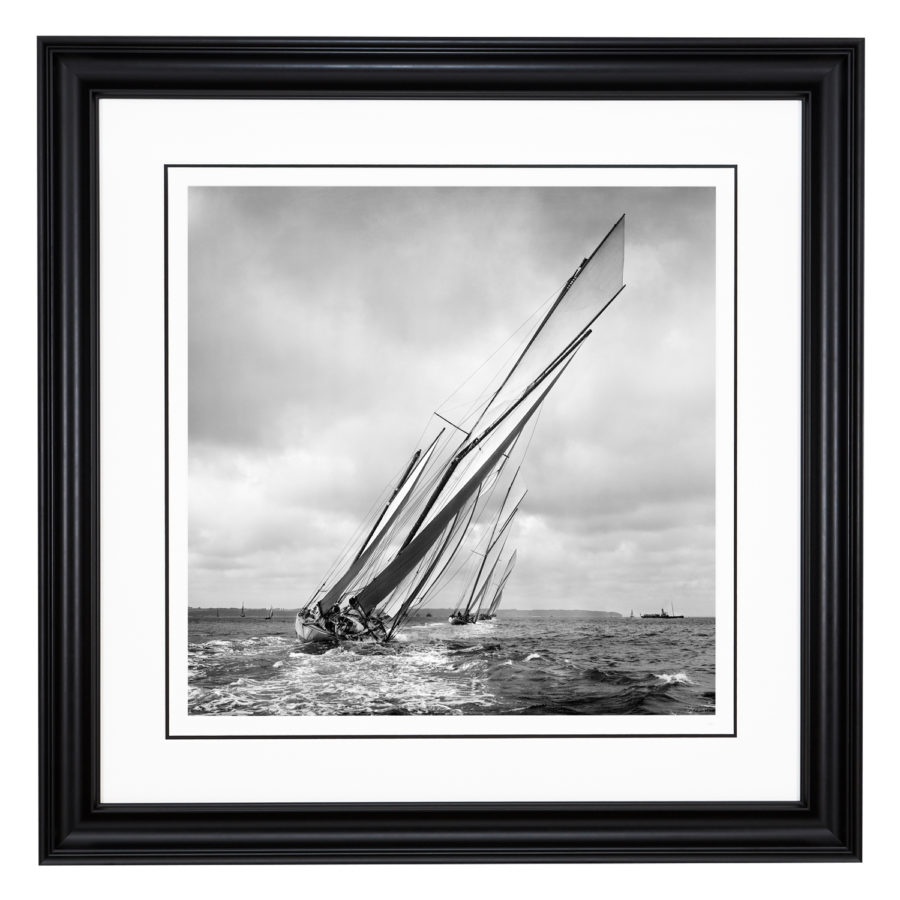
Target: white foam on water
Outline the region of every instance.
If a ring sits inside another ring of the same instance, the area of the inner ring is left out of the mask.
[[[655,675],[656,678],[667,684],[677,683],[680,684],[695,684],[683,671],[675,674],[670,674],[664,673]]]

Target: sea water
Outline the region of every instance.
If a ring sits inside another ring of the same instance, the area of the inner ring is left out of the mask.
[[[293,617],[213,616],[189,615],[189,713],[196,715],[615,715],[712,714],[715,710],[714,650],[716,625],[713,618],[654,619],[502,614],[495,621],[452,627],[445,619],[419,620],[406,625],[390,643],[301,644],[293,633]]]

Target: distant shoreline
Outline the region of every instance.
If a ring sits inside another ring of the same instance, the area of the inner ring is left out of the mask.
[[[509,607],[501,610],[498,615],[499,620],[507,615],[517,618],[523,618],[552,616],[562,618],[627,619],[628,615],[614,611],[596,610],[547,608],[537,609],[520,609]],[[240,617],[240,607],[188,607],[188,617],[201,618],[215,618],[217,612],[228,617],[234,616]],[[452,611],[450,608],[432,608],[417,611],[411,615],[408,621],[412,622],[430,619],[440,619],[448,617]],[[269,607],[245,608],[245,618],[264,618],[268,615]],[[273,619],[294,618],[298,608],[274,608]],[[715,615],[703,615],[697,616],[685,615],[684,618],[707,618],[714,619]],[[635,614],[634,619],[640,618],[640,614]]]

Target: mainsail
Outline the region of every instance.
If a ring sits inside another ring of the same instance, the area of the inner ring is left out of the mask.
[[[476,534],[481,542],[488,521],[490,534],[465,603],[465,614],[494,614],[516,558],[513,553],[495,586],[493,581],[521,497],[510,514],[501,516],[514,483],[503,473],[513,453],[524,455],[519,440],[589,335],[593,324],[624,288],[624,216],[570,276],[535,326],[523,336],[521,349],[482,385],[479,395],[454,422],[443,405],[434,415],[444,423],[429,445],[414,452],[401,477],[373,520],[361,530],[361,537],[298,614],[296,628],[302,639],[373,637],[387,641],[409,614],[436,594],[450,565],[471,546]],[[490,512],[493,490],[501,481],[506,491],[496,516]]]

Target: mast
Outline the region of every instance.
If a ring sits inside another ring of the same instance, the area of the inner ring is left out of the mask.
[[[495,539],[493,532],[486,551],[472,590],[472,593],[464,611],[468,614],[473,604],[473,600],[480,576],[486,564],[489,555],[501,539],[517,513],[522,501],[527,493],[527,490],[519,500],[517,504],[507,518]],[[493,573],[493,566],[487,580],[488,582]],[[496,560],[493,565],[496,566]]]
[[[473,584],[472,589],[465,611],[468,613],[470,608],[482,573],[487,562],[487,558],[493,546],[495,535],[507,501],[518,476],[521,466],[516,471],[511,480],[499,510],[492,529],[487,548],[483,557]]]
[[[471,606],[472,619],[476,619],[483,603],[484,598],[492,580],[499,558],[493,564],[478,594],[477,599]]]
[[[388,640],[405,618],[419,594],[430,580],[428,587],[422,594],[423,599],[439,580],[454,558],[460,547],[470,526],[476,510],[481,491],[480,486],[464,526],[459,530],[459,539],[454,547],[447,555],[437,574],[432,577],[434,571],[452,540],[458,519],[454,521],[449,531],[448,536],[443,546],[438,552],[425,574],[410,592],[409,596],[398,611],[388,635]]]
[[[364,551],[370,540],[375,533],[383,518],[397,494],[409,477],[422,453],[421,449],[417,449],[413,455],[411,460],[404,473],[394,490],[377,517],[371,529],[362,543],[354,561],[357,561]]]
[[[509,381],[523,359],[531,348],[537,338],[558,308],[560,304],[597,253],[610,236],[624,219],[624,213],[610,229],[591,254],[582,261],[563,287],[552,305],[527,343],[525,347],[479,416],[472,428],[473,432],[497,397]],[[592,324],[588,323],[582,330],[582,332]],[[609,305],[610,300],[604,307]]]
[[[359,603],[373,608],[411,572],[438,538],[451,518],[465,505],[516,439],[563,373],[565,366],[555,376],[512,429],[488,457],[422,529],[413,541],[402,547],[393,560],[358,593],[356,598]]]
[[[414,471],[401,484],[392,499],[393,510],[388,520],[383,522],[379,530],[368,542],[343,574],[334,581],[318,604],[319,612],[324,615],[335,603],[340,601],[342,593],[362,571],[381,542],[388,534],[391,524],[405,507],[410,498],[412,492],[428,464],[437,442],[443,433],[443,428],[414,465]]]
[[[493,615],[496,609],[499,605],[501,595],[508,580],[515,566],[517,555],[515,550],[508,561],[502,577],[496,589],[488,610],[488,615]]]
[[[568,345],[526,388],[520,397],[480,435],[462,447],[448,465],[443,476],[425,506],[419,517],[407,536],[401,550],[410,544],[424,522],[440,494],[449,482],[456,469],[468,453],[474,449],[504,421],[557,369],[564,370],[584,341],[590,335],[591,331],[585,331]]]
[[[321,624],[337,637],[352,636],[346,622],[336,613],[348,600],[365,625],[378,610],[379,639],[388,640],[412,610],[426,603],[437,592],[448,567],[466,542],[482,497],[491,497],[494,481],[500,476],[525,428],[591,332],[591,326],[623,291],[624,245],[623,214],[589,255],[575,268],[512,362],[490,377],[482,395],[490,399],[472,404],[464,418],[474,418],[471,428],[454,424],[435,411],[436,416],[461,433],[436,448],[446,429],[442,429],[426,450],[416,450],[392,491],[356,551],[344,552],[330,573],[305,607],[323,620]],[[457,611],[464,606],[467,619],[472,610],[492,615],[499,603],[517,556],[505,557],[509,528],[525,495],[524,493],[504,521],[504,513],[520,470],[516,469],[492,523],[485,550],[472,583],[465,586]],[[502,577],[496,580],[502,560],[507,560]],[[384,626],[395,609],[389,632]],[[481,506],[481,516],[486,512],[487,500]]]

